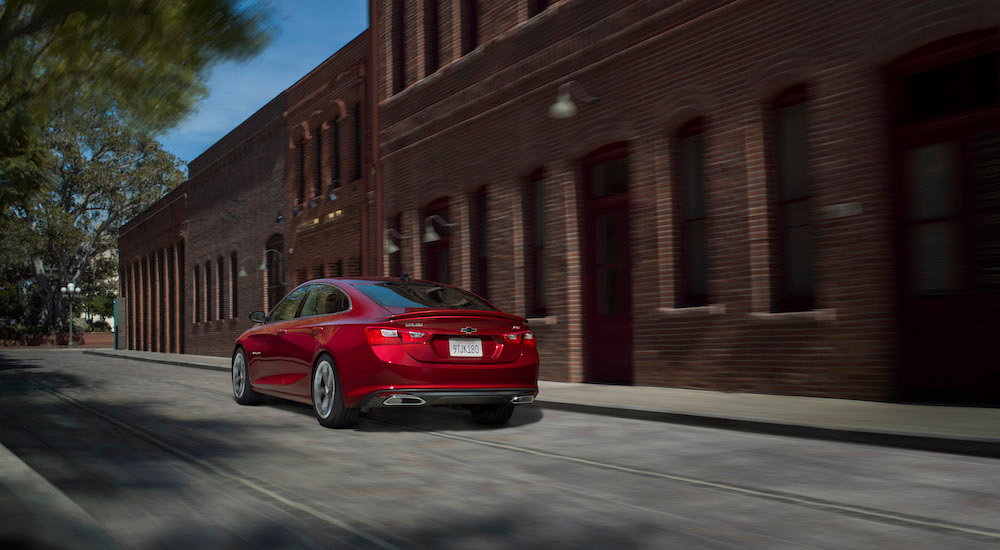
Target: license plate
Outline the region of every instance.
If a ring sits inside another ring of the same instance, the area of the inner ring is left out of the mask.
[[[483,357],[482,343],[480,339],[460,338],[449,338],[450,355],[453,357]]]

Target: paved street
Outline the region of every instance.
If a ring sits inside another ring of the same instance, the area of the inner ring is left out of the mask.
[[[774,548],[992,548],[1000,544],[1000,460],[738,432],[531,407],[519,408],[509,426],[489,429],[472,424],[465,413],[447,410],[384,410],[365,415],[356,430],[328,430],[317,425],[308,406],[276,400],[245,408],[233,403],[227,373],[96,356],[63,350],[0,350],[0,443],[74,502],[121,545],[130,548],[510,548],[515,547]],[[0,541],[61,545],[40,535],[46,519],[6,513],[0,517]],[[11,495],[0,493],[0,503],[10,502]]]

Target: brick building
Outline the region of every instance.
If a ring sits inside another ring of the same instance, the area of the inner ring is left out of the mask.
[[[184,267],[185,263],[185,241],[189,184],[184,182],[119,229],[119,311],[125,314],[118,322],[119,345],[126,348],[179,353],[185,349],[185,336],[186,318],[184,314],[185,295],[187,291]]]
[[[321,276],[348,276],[374,272],[375,268],[370,235],[373,229],[373,202],[366,199],[369,190],[367,133],[369,124],[366,87],[367,33],[363,33],[286,90],[287,162],[285,195],[281,198],[293,214],[288,231],[289,249],[289,272],[293,285]]]
[[[203,153],[189,163],[186,273],[188,282],[185,298],[186,324],[186,353],[229,356],[236,337],[251,326],[247,316],[251,310],[262,310],[275,303],[275,296],[283,296],[287,282],[287,243],[290,230],[291,208],[285,203],[286,151],[285,94],[280,94]]]
[[[997,187],[998,129],[997,56],[1000,10],[993,1],[882,2],[591,0],[481,2],[461,0],[377,0],[378,88],[385,224],[402,236],[385,265],[479,290],[503,309],[528,316],[539,337],[543,379],[856,398],[997,401],[1000,369],[988,341],[1000,331]],[[421,243],[428,224],[451,233],[441,241]]]
[[[191,163],[186,267],[217,275],[209,282],[188,271],[186,284],[217,293],[230,250],[267,264],[258,287],[238,285],[241,316],[253,302],[271,306],[285,285],[323,274],[409,274],[469,287],[507,311],[527,316],[539,337],[543,379],[871,399],[998,402],[1000,374],[989,340],[1000,331],[1000,179],[996,159],[1000,158],[1000,11],[991,0],[866,1],[604,0],[373,0],[372,28],[282,94],[282,120],[273,124],[282,144],[266,143],[268,166],[251,171],[263,181],[256,225],[227,220],[227,202],[245,190],[217,191],[225,175],[209,175],[209,158]],[[248,322],[199,318],[236,301],[222,297],[193,299],[187,290],[186,352],[229,354],[233,336]],[[202,157],[233,158],[233,167],[247,164],[244,140],[227,137]],[[129,345],[144,346],[140,329]]]

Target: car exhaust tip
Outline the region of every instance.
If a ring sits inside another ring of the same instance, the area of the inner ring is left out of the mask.
[[[420,406],[426,403],[422,398],[410,395],[391,395],[383,401],[383,406]]]
[[[534,399],[534,395],[528,394],[525,394],[516,396],[511,399],[511,403],[516,405],[533,403]]]

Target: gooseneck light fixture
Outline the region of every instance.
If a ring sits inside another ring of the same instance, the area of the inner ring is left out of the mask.
[[[402,239],[403,236],[397,231],[391,228],[385,228],[384,246],[387,254],[392,254],[400,251],[400,247],[392,240],[392,236],[398,239]]]
[[[73,337],[73,298],[79,296],[81,292],[81,288],[77,287],[71,282],[66,286],[61,288],[62,296],[69,302],[69,314],[68,318],[69,332],[69,338],[68,347],[75,347]]]
[[[428,243],[437,241],[441,239],[440,236],[434,228],[433,223],[435,220],[443,227],[449,227],[459,225],[456,223],[450,223],[442,217],[438,215],[431,215],[426,218],[425,223],[425,231],[423,237],[423,242]]]
[[[574,116],[578,111],[577,107],[572,98],[572,92],[575,88],[577,97],[586,103],[592,103],[597,101],[601,98],[589,94],[576,80],[572,80],[559,85],[557,99],[551,106],[548,112],[549,117],[556,119],[564,119]]]
[[[277,260],[279,263],[278,276],[279,274],[279,282],[283,285],[288,283],[284,280],[283,255],[279,250],[269,248],[264,251],[264,255],[262,260],[258,267],[258,271],[267,271],[267,258],[268,253],[273,253],[277,255]],[[249,276],[246,270],[245,267],[241,262],[241,268],[237,276],[241,278]],[[254,258],[254,255],[249,257]]]

